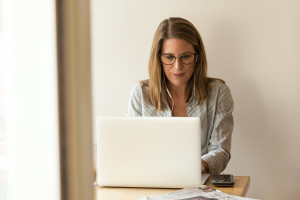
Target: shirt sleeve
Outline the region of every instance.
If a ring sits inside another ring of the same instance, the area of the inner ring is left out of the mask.
[[[142,92],[141,83],[138,83],[134,85],[130,93],[129,101],[128,105],[128,109],[126,115],[129,116],[142,116]]]
[[[231,147],[231,142],[234,123],[232,114],[234,107],[234,105],[230,90],[226,85],[222,85],[219,89],[217,98],[216,103],[215,116],[212,131],[211,137],[209,141],[208,153],[202,156],[202,159],[206,161],[208,165],[210,174],[220,174],[226,167],[231,157],[230,151]]]

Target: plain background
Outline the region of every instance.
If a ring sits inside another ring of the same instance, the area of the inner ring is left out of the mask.
[[[0,121],[1,130],[0,135],[0,200],[18,200],[22,199],[27,200],[56,200],[60,199],[60,182],[59,149],[58,106],[56,48],[56,42],[55,1],[51,0],[30,0],[26,1],[20,0],[0,0],[0,76],[1,80],[0,87]]]
[[[299,148],[300,134],[300,100],[300,25],[300,1],[294,0],[279,1],[273,0],[262,1],[258,0],[245,1],[229,0],[186,1],[172,0],[153,0],[149,1],[139,0],[92,0],[92,38],[94,110],[94,120],[98,115],[125,116],[130,90],[135,83],[148,77],[148,62],[153,36],[160,22],[168,17],[182,17],[193,23],[201,34],[207,53],[209,76],[224,79],[231,90],[235,104],[234,116],[235,124],[232,145],[232,158],[225,172],[243,176],[250,176],[251,182],[247,197],[269,200],[274,199],[299,199],[300,161]]]

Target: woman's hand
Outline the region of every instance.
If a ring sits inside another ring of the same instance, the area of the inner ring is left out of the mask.
[[[201,160],[202,165],[203,163],[204,169],[202,172],[203,173],[208,173],[209,171],[208,165],[206,161],[202,159]]]

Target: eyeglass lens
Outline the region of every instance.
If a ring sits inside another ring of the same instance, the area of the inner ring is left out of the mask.
[[[187,54],[182,55],[179,57],[180,61],[184,64],[189,64],[193,62],[194,60],[195,55],[191,53],[187,53]],[[161,55],[161,61],[165,64],[169,65],[174,63],[176,59],[177,58],[173,55],[167,54],[165,55]]]

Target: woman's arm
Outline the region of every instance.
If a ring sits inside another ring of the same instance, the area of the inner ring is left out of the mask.
[[[222,172],[226,167],[229,161],[231,156],[230,154],[232,133],[233,129],[233,123],[234,125],[232,113],[234,108],[234,105],[230,90],[226,85],[222,85],[219,89],[216,101],[215,112],[214,120],[213,125],[211,137],[209,141],[208,153],[201,158],[207,163],[209,170],[210,174],[218,174]]]
[[[136,83],[133,87],[130,94],[128,106],[128,110],[126,114],[128,116],[142,116],[142,92],[141,83]]]

